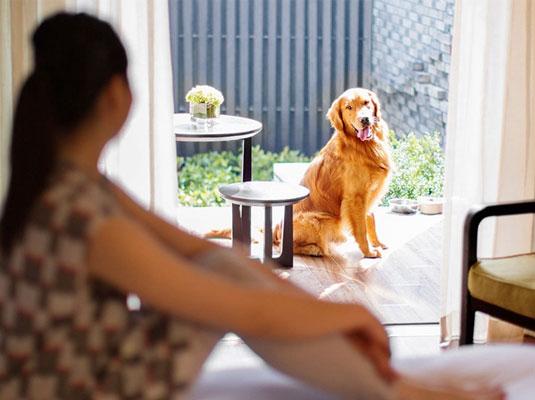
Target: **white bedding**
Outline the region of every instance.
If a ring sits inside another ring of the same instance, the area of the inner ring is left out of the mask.
[[[398,360],[393,361],[397,368],[407,374],[425,379],[431,382],[435,380],[447,380],[468,385],[476,383],[500,384],[507,391],[507,400],[535,400],[535,346],[523,345],[495,345],[493,346],[469,347],[458,350],[448,351],[438,356]],[[260,362],[247,368],[243,368],[208,371],[202,375],[192,394],[193,400],[266,400],[270,399],[315,400],[331,400],[333,397],[295,381],[273,370]]]

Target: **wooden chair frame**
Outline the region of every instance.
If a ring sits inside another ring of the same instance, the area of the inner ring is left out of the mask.
[[[487,205],[482,205],[472,208],[469,212],[465,220],[463,240],[463,256],[461,318],[461,330],[460,345],[473,343],[475,311],[480,311],[506,321],[526,328],[531,330],[535,330],[535,319],[527,317],[495,305],[486,302],[471,296],[468,289],[468,275],[471,267],[478,261],[477,254],[478,232],[479,226],[482,221],[488,217],[524,214],[535,214],[535,201],[524,201],[526,202],[506,203]]]

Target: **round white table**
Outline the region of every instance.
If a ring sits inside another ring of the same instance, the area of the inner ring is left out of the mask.
[[[213,127],[199,128],[193,125],[190,114],[186,113],[178,113],[174,115],[173,126],[175,137],[177,142],[219,142],[226,141],[243,140],[242,165],[242,181],[247,182],[252,180],[252,138],[262,130],[262,123],[252,119],[236,116],[220,115]],[[249,206],[240,206],[240,212],[242,224],[241,231],[242,232],[241,239],[249,248],[250,244],[250,227],[251,223]]]

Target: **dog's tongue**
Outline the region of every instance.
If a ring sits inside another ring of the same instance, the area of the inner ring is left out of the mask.
[[[365,141],[369,139],[370,133],[370,127],[365,127],[365,128],[361,130],[357,130],[357,136],[361,141]]]

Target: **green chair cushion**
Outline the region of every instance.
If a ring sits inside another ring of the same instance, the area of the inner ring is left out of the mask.
[[[531,318],[535,318],[535,254],[522,255],[492,259],[483,259],[479,261],[470,269],[468,281],[468,288],[472,296],[486,302],[509,310]]]

